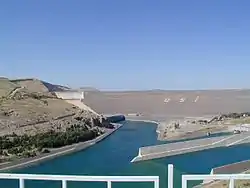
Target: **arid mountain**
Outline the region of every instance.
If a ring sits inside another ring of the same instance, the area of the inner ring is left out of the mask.
[[[27,79],[9,80],[3,77],[0,81],[0,125],[1,135],[9,133],[15,132],[19,134],[28,133],[34,133],[34,131],[45,130],[59,124],[66,127],[72,123],[75,122],[74,117],[80,114],[85,118],[100,118],[94,114],[88,111],[83,112],[83,110],[58,98],[54,95],[53,95],[52,91],[60,91],[68,88],[61,86],[55,85],[35,79]]]
[[[23,79],[9,80],[13,83],[18,85],[22,87],[28,88],[30,90],[28,91],[39,92],[49,92],[62,91],[70,89],[69,87],[58,85],[53,84],[43,81],[36,79],[32,79],[32,78],[30,79]]]
[[[98,114],[92,112],[86,108],[82,109],[61,99],[58,99],[54,92],[55,91],[62,91],[69,88],[52,84],[35,79],[26,79],[10,80],[2,77],[0,80],[0,161],[13,160],[17,158],[33,157],[39,155],[44,151],[49,152],[48,149],[53,148],[63,147],[63,146],[94,139],[105,132],[107,128],[113,128],[106,119],[105,119]]]

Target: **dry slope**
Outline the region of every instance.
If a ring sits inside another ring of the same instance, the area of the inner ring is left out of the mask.
[[[53,95],[41,81],[37,80],[19,80],[11,81],[7,79],[0,79],[0,93],[1,91],[0,106],[0,159],[13,157],[13,155],[23,156],[23,152],[27,154],[27,150],[33,152],[32,157],[37,151],[38,147],[42,147],[40,150],[45,147],[48,148],[48,146],[57,147],[85,140],[91,139],[103,133],[106,126],[109,125],[102,117],[89,111],[80,109],[79,108],[60,99]],[[40,143],[41,139],[45,139],[50,138],[53,140],[45,140]],[[15,144],[15,150],[10,146]],[[34,144],[32,147],[26,146]],[[32,136],[33,140],[29,140]],[[39,140],[36,138],[42,138]]]

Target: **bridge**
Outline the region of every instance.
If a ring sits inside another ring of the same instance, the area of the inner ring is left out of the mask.
[[[38,180],[57,181],[61,181],[61,188],[68,188],[68,182],[74,181],[77,182],[107,182],[107,188],[112,188],[112,183],[115,182],[153,182],[153,188],[160,188],[160,182],[159,176],[89,176],[57,175],[53,175],[31,174],[20,174],[4,173],[0,173],[0,179],[15,180],[19,181],[19,188],[25,188],[25,180]],[[202,174],[203,175],[195,174],[186,174],[182,176],[181,188],[188,188],[188,181],[201,180],[229,180],[229,188],[234,188],[234,180],[250,180],[250,174],[206,174],[208,175]],[[174,167],[171,163],[168,166],[168,188],[174,188]]]

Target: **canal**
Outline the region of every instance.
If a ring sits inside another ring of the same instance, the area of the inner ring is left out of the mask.
[[[225,148],[220,148],[170,157],[136,163],[130,163],[131,160],[137,155],[139,147],[162,143],[156,139],[156,124],[136,121],[125,121],[122,128],[101,142],[85,150],[79,152],[64,156],[20,170],[14,171],[12,172],[19,173],[48,174],[79,175],[155,175],[160,176],[160,188],[167,188],[167,165],[170,163],[174,164],[175,169],[174,173],[175,177],[174,178],[175,188],[179,188],[181,185],[181,174],[190,173],[209,173],[211,168],[233,162],[249,159],[250,157],[250,147],[247,145],[243,145],[235,147]],[[57,188],[61,187],[61,182],[37,181],[27,181],[25,185],[26,188]],[[90,182],[86,183],[72,182],[67,186],[70,188],[106,188],[106,183],[102,183]],[[148,188],[152,187],[153,183],[115,183],[111,185],[114,188]],[[0,181],[0,188],[14,188],[18,187],[18,181],[8,180],[4,181]]]

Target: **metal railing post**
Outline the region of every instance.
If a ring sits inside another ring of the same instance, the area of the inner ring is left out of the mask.
[[[62,188],[67,188],[67,181],[63,179],[62,182]]]
[[[173,188],[173,164],[169,164],[168,167],[168,188]]]
[[[155,180],[154,183],[154,188],[159,188],[159,179],[157,180]]]
[[[229,183],[229,188],[234,188],[234,179],[232,178],[230,178]]]
[[[19,181],[19,188],[25,188],[24,181],[25,180],[20,178]]]
[[[111,188],[112,186],[111,181],[107,181],[107,188]]]
[[[182,174],[182,187],[180,188],[187,188],[187,181]]]

